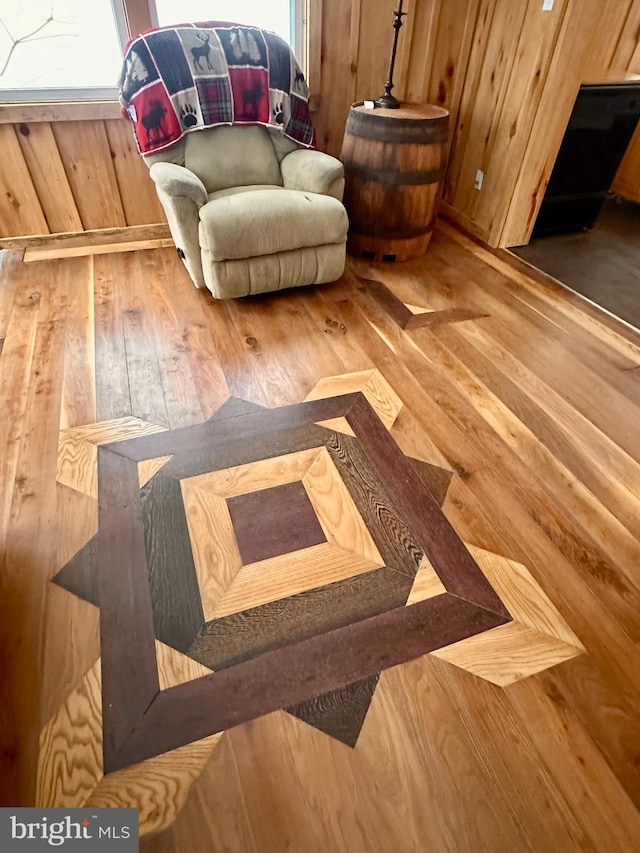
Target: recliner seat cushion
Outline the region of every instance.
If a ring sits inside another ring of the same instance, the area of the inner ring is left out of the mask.
[[[333,197],[275,187],[251,188],[235,188],[243,191],[212,193],[211,200],[200,209],[199,241],[202,249],[208,251],[210,261],[223,261],[274,254],[314,246],[342,243],[346,240],[348,221],[344,206]]]

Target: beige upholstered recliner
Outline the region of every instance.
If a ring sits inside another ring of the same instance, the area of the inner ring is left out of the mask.
[[[341,200],[344,187],[343,166],[338,160],[318,151],[301,148],[277,131],[261,126],[221,126],[190,133],[164,151],[144,157],[166,214],[174,242],[196,287],[206,285],[216,298],[228,298],[335,280],[343,273],[348,220]]]

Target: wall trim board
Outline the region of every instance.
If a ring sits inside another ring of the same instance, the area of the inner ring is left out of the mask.
[[[489,236],[488,232],[462,212],[453,207],[448,203],[443,200],[440,204],[439,211],[439,216],[451,223],[466,233],[481,245],[489,248]]]
[[[92,100],[82,101],[10,103],[0,104],[0,124],[12,124],[44,122],[75,121],[109,119],[122,119],[120,104],[114,100]]]
[[[174,248],[175,244],[171,238],[156,239],[139,241],[115,242],[105,244],[90,244],[74,247],[64,247],[54,246],[50,248],[28,248],[24,250],[23,262],[27,263],[74,257],[80,257],[164,248]]]
[[[0,249],[37,248],[69,248],[115,244],[121,242],[143,242],[154,240],[170,239],[169,227],[165,222],[156,224],[97,229],[78,232],[70,232],[51,235],[43,235],[12,237],[0,239]]]

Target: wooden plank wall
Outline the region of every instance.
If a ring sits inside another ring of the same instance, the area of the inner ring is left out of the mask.
[[[125,119],[40,121],[0,125],[0,238],[28,235],[39,235],[166,222],[165,217],[146,167],[139,156],[129,127]]]
[[[450,109],[452,126],[449,167],[443,195],[445,210],[464,228],[492,246],[527,243],[581,81],[603,75],[609,70],[640,71],[640,0],[556,0],[552,11],[542,12],[542,0],[408,0],[406,24],[401,33],[394,94],[408,101],[438,103]],[[322,65],[320,107],[316,120],[319,147],[335,155],[339,154],[348,108],[353,101],[381,95],[386,78],[391,40],[391,6],[387,0],[324,0],[322,22]],[[629,156],[626,184],[640,177],[640,134],[637,135],[637,156]],[[485,173],[482,191],[473,188],[478,169]]]
[[[623,197],[640,204],[640,122],[638,126],[612,185],[612,190]]]
[[[614,181],[612,189],[619,194],[635,202],[640,204],[640,123],[637,129]],[[617,46],[617,60],[631,71],[640,75],[640,1],[632,4],[623,33]]]
[[[528,241],[581,81],[601,78],[613,69],[630,72],[637,65],[640,0],[556,0],[552,11],[543,12],[541,0],[481,0],[455,134],[444,194],[446,211],[463,227],[491,245],[519,245]],[[478,169],[484,171],[484,183],[480,192],[473,187]]]
[[[322,51],[320,105],[315,120],[318,146],[334,156],[339,154],[349,107],[354,101],[383,95],[388,69],[392,35],[392,9],[395,4],[382,0],[324,0],[322,12]],[[416,102],[441,104],[451,111],[454,124],[462,94],[468,58],[480,2],[476,0],[408,0],[404,7],[408,14],[400,34],[394,94],[401,99]]]

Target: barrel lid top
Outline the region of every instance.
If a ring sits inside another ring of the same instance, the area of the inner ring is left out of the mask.
[[[397,119],[430,120],[447,117],[449,113],[446,109],[432,104],[425,104],[401,103],[400,107],[396,109],[380,108],[376,107],[374,111],[364,107],[363,102],[357,102],[350,108],[359,113],[374,114],[378,117]]]

